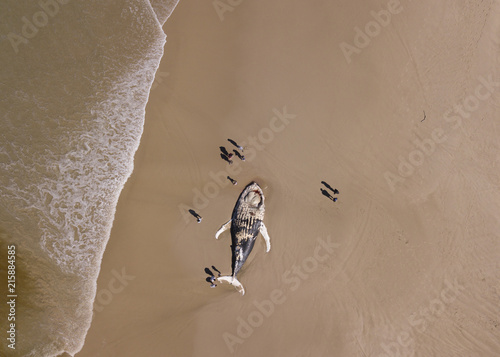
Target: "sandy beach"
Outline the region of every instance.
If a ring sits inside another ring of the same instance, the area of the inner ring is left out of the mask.
[[[498,72],[500,33],[500,2],[366,1],[336,2],[271,1],[181,1],[164,27],[168,42],[147,105],[144,131],[134,162],[134,170],[121,193],[110,238],[104,256],[99,277],[92,324],[78,357],[115,356],[441,356],[491,357],[500,355],[500,263],[500,184],[498,130],[500,79]],[[226,275],[231,271],[230,232],[215,240],[215,231],[228,220],[241,190],[254,179],[262,186],[266,200],[265,220],[273,248],[266,254],[264,240],[258,236],[253,252],[238,276],[247,291],[243,297],[227,284],[210,289],[203,269],[213,265]],[[233,150],[228,137],[244,146],[245,162],[235,158],[233,166],[221,160],[219,146]],[[321,194],[322,180],[339,190],[336,203]],[[187,212],[192,208],[204,218],[200,224]],[[239,182],[234,187],[226,178],[227,174]]]

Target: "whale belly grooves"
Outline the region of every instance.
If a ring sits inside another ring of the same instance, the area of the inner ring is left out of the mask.
[[[233,219],[231,227],[231,233],[238,241],[251,239],[256,237],[259,232],[260,227],[262,223],[263,214],[259,215],[251,210],[247,209],[240,212],[239,211]],[[258,217],[262,215],[262,218]]]
[[[236,275],[244,264],[247,258],[252,250],[261,226],[264,211],[259,208],[249,207],[243,204],[236,206],[231,225],[231,234],[234,253],[232,259],[232,265],[233,275]]]

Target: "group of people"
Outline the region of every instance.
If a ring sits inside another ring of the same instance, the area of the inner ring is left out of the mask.
[[[220,149],[222,153],[221,152],[221,157],[226,160],[229,164],[233,163],[232,159],[235,155],[240,159],[245,162],[245,157],[238,151],[240,149],[242,153],[244,148],[236,143],[235,141],[231,139],[226,139],[238,149],[237,151],[236,149],[233,150],[234,154],[232,153],[228,153],[228,152],[225,147],[221,146]],[[237,185],[237,181],[232,178],[228,175],[227,178],[233,185]]]
[[[238,150],[241,150],[242,153],[243,151],[243,147],[237,144],[234,140],[230,139],[227,140],[232,144],[237,147],[238,151],[235,149],[230,154],[224,146],[220,146],[221,154],[221,158],[231,164],[233,163],[233,157],[236,155],[240,160],[245,161],[245,157]]]
[[[236,143],[234,140],[230,139],[227,140],[232,144],[238,149],[234,149],[230,154],[224,146],[220,146],[221,154],[221,158],[228,162],[230,164],[234,163],[233,162],[232,160],[235,154],[240,160],[245,161],[245,157],[238,150],[240,150],[243,152],[244,148]],[[202,219],[202,218],[198,213],[193,210],[189,210],[190,213],[196,218],[197,222],[197,223],[201,223]],[[227,176],[227,178],[233,185],[237,185],[237,181],[229,176]]]
[[[215,288],[217,285],[215,284],[216,278],[214,274],[209,268],[205,268],[205,272],[209,275],[206,279],[207,282],[211,284],[210,286],[211,288]],[[213,269],[218,273],[218,277],[222,276],[221,275],[221,272],[214,266],[212,264],[212,269]]]
[[[328,191],[322,188],[320,188],[321,191],[323,195],[330,199],[334,202],[337,202],[337,197],[335,197]],[[328,189],[332,191],[334,195],[338,195],[339,193],[340,192],[336,189],[332,188],[329,184],[324,181],[320,182]]]

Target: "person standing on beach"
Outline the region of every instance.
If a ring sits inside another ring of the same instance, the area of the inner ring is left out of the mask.
[[[201,223],[202,218],[197,212],[192,209],[190,209],[189,212],[192,215],[197,219],[197,223]]]
[[[238,157],[239,158],[243,161],[245,161],[245,159],[244,155],[241,155],[235,148],[233,151]]]
[[[221,152],[220,156],[222,159],[230,164],[234,163],[233,162],[233,161],[229,159],[227,155],[225,155],[222,153]]]
[[[321,193],[326,197],[332,200],[335,198],[332,196],[331,195],[329,192],[321,188],[320,189]]]
[[[243,152],[243,150],[244,148],[236,143],[235,141],[231,139],[227,139],[228,141],[236,147]]]
[[[227,155],[227,159],[230,165],[231,163],[232,165],[233,161],[232,159],[234,155],[233,153],[230,153]]]

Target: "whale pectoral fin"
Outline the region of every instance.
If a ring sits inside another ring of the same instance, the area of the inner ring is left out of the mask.
[[[219,236],[219,235],[228,229],[229,229],[230,225],[231,225],[232,219],[229,220],[229,221],[222,225],[218,231],[216,232],[215,237],[217,240]]]
[[[268,234],[267,229],[264,223],[262,221],[262,223],[259,230],[263,237],[266,243],[266,252],[269,252],[271,248],[270,239],[269,235]]]

